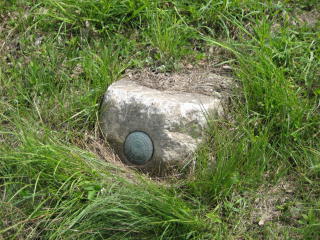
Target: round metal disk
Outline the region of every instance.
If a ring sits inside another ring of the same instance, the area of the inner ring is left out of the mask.
[[[149,161],[152,157],[154,149],[152,141],[149,136],[145,133],[140,131],[137,131],[130,133],[126,138],[124,145],[124,153],[128,161],[134,164],[138,165],[142,165]]]

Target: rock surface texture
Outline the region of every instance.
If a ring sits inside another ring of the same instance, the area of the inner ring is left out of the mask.
[[[199,93],[191,93],[167,89],[156,89],[146,86],[140,82],[130,79],[130,77],[127,77],[114,83],[110,86],[105,94],[101,109],[101,123],[102,129],[109,142],[116,152],[125,163],[149,170],[156,171],[160,171],[170,165],[179,165],[184,164],[191,159],[193,154],[203,137],[204,130],[207,124],[207,118],[214,116],[221,116],[224,112],[223,106],[224,98],[220,97],[221,93],[212,94],[212,96]],[[136,130],[147,134],[153,142],[153,154],[151,159],[142,164],[136,165],[129,161],[124,150],[124,144],[128,135]]]

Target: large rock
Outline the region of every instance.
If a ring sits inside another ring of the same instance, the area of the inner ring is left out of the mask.
[[[179,91],[162,90],[154,89],[144,86],[141,82],[135,81],[128,77],[114,83],[110,86],[105,94],[101,110],[101,125],[104,133],[116,152],[125,163],[150,170],[160,171],[166,166],[183,164],[190,159],[203,137],[204,130],[207,125],[207,117],[222,115],[224,111],[223,106],[224,98],[221,97],[221,93],[206,95],[199,93],[191,93]],[[138,159],[132,161],[132,156]]]

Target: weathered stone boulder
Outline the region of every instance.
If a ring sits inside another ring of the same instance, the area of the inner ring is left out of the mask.
[[[224,99],[218,91],[211,94],[203,94],[195,92],[191,93],[177,90],[171,92],[170,87],[160,90],[145,86],[139,81],[127,77],[114,83],[110,86],[105,94],[101,110],[101,127],[111,145],[122,160],[128,164],[154,171],[160,171],[166,166],[183,164],[190,159],[203,137],[204,130],[207,125],[207,120],[208,116],[220,116],[224,113],[223,105]]]

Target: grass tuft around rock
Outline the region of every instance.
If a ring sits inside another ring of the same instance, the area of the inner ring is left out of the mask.
[[[13,0],[0,2],[0,239],[320,239],[320,144],[320,40],[320,4],[316,1],[219,1],[211,0],[199,1],[97,0]],[[209,121],[206,140],[197,151],[195,166],[186,166],[183,171],[165,179],[155,179],[128,168],[119,162],[101,135],[98,122],[100,101],[107,87],[129,71],[146,70],[155,74],[186,71],[210,71],[216,73],[226,73],[234,78],[237,86],[231,94],[228,118]]]

